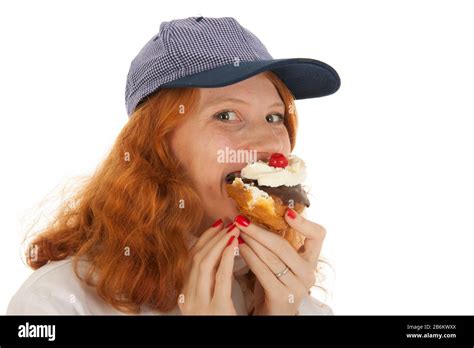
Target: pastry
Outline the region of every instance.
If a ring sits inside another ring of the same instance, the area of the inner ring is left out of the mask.
[[[300,213],[310,205],[307,195],[301,184],[306,176],[306,169],[305,164],[299,157],[292,155],[287,158],[281,153],[273,153],[267,162],[261,161],[250,163],[239,171],[231,173],[226,176],[226,189],[228,196],[234,200],[240,213],[246,216],[253,222],[283,236],[291,229],[285,220],[284,215],[288,207]]]

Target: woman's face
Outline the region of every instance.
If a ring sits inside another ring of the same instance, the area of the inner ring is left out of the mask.
[[[184,105],[184,120],[174,132],[172,138],[172,148],[175,155],[189,175],[202,200],[205,213],[205,218],[200,229],[201,233],[218,218],[232,220],[238,212],[233,201],[227,195],[225,188],[225,178],[227,174],[241,169],[251,160],[267,160],[272,153],[279,152],[289,156],[291,150],[289,136],[284,123],[285,107],[275,87],[262,73],[236,84],[224,87],[199,89],[200,95],[198,106],[192,114],[186,113],[186,105]]]

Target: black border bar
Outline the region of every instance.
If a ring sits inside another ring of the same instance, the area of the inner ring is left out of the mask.
[[[343,345],[354,345],[381,344],[417,346],[429,346],[440,345],[474,347],[474,316],[301,316],[291,317],[283,316],[255,317],[239,316],[235,317],[199,316],[0,316],[0,348],[30,345],[41,346],[78,345],[124,345],[135,346],[152,345],[189,344],[194,346],[214,344],[224,345],[229,343],[243,345],[250,343],[260,345],[282,345],[292,346],[299,345],[318,346],[338,344]],[[49,341],[47,337],[19,337],[20,326],[25,333],[26,322],[32,335],[36,333],[34,325],[54,325],[55,331],[54,341]]]

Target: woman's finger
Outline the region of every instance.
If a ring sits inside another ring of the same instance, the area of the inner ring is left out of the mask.
[[[215,235],[210,237],[209,239],[206,243],[206,244],[201,247],[197,253],[203,257],[198,257],[198,259],[201,259],[209,254],[209,253],[219,242],[222,238],[224,236],[227,234],[231,235],[237,233],[237,237],[239,235],[240,231],[235,231],[238,230],[237,226],[234,224],[229,225],[225,228],[215,232]]]
[[[320,254],[323,242],[326,235],[326,231],[323,226],[306,219],[291,208],[288,208],[285,214],[285,219],[291,227],[305,236],[305,240],[301,252],[301,256],[303,257],[311,263],[316,264],[319,259]]]
[[[244,259],[249,267],[255,275],[259,281],[261,285],[268,293],[272,293],[273,291],[284,290],[285,286],[278,280],[266,264],[262,262],[256,254],[250,247],[244,243],[239,246],[240,254]]]
[[[298,275],[304,275],[308,268],[308,262],[299,255],[298,253],[290,244],[286,239],[255,224],[250,222],[247,218],[242,215],[238,215],[234,220],[238,228],[243,232],[241,236],[248,235],[263,245],[275,254]]]
[[[226,245],[224,249],[220,263],[215,277],[214,296],[213,300],[224,301],[231,299],[232,279],[234,263],[234,259],[236,254],[236,249],[238,249],[238,238],[232,238],[231,243]]]
[[[206,238],[202,239],[207,243],[203,243],[199,246],[195,245],[196,249],[192,255],[192,261],[190,274],[188,279],[189,281],[189,287],[188,296],[195,296],[197,287],[197,281],[199,273],[199,265],[202,259],[206,256],[208,252],[222,236],[224,236],[228,230],[223,230],[223,225],[222,223],[216,227],[212,227],[204,232],[203,235],[206,234]]]
[[[243,238],[246,244],[254,251],[261,261],[265,263],[274,275],[285,270],[287,266],[280,258],[260,243],[254,239],[247,235],[242,234],[241,238]],[[305,286],[295,275],[291,269],[288,269],[286,273],[276,278],[288,288],[291,289],[300,289],[304,294],[307,291]],[[300,296],[299,292],[298,294],[293,294]]]
[[[223,253],[224,249],[231,238],[236,239],[240,232],[237,228],[220,231],[218,239],[214,244],[205,247],[197,253],[202,253],[198,268],[196,295],[198,298],[202,298],[210,302],[212,298],[212,289],[214,288],[215,280],[215,270],[216,270]]]
[[[205,245],[206,245],[209,240],[216,235],[216,233],[224,228],[224,224],[222,219],[218,219],[211,225],[212,226],[202,233],[198,240],[191,249],[191,251],[193,254],[199,250]]]

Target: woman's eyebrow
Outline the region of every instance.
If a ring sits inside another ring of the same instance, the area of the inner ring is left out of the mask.
[[[211,107],[222,102],[232,102],[249,105],[249,103],[241,99],[230,97],[217,97],[219,98],[214,98],[210,101],[205,103],[204,109]],[[268,106],[269,108],[277,106],[280,106],[284,107],[285,105],[282,101],[278,101]]]

